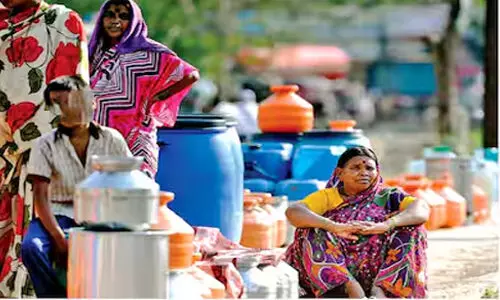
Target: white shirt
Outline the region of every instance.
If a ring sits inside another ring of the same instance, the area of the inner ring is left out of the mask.
[[[38,138],[31,152],[28,164],[28,176],[32,175],[43,177],[50,180],[49,191],[49,200],[54,214],[63,215],[73,218],[73,199],[75,186],[93,172],[90,162],[91,155],[132,156],[122,135],[114,129],[102,126],[98,126],[96,129],[98,139],[91,133],[85,159],[86,163],[84,167],[68,137],[69,136],[59,133],[56,129]]]

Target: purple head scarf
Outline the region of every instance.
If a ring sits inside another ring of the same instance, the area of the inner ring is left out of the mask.
[[[124,0],[124,2],[129,2],[131,9],[131,18],[129,26],[123,35],[120,41],[116,47],[118,53],[124,54],[142,50],[142,51],[165,52],[175,55],[168,47],[148,38],[148,29],[139,6],[132,0]],[[102,5],[98,14],[98,18],[89,43],[89,56],[93,57],[102,38],[102,21],[103,15],[109,4],[109,0]]]

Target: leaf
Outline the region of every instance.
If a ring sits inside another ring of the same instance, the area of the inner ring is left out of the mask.
[[[25,284],[22,289],[22,295],[25,296],[33,296],[35,295],[34,288],[32,282],[32,280],[27,280],[26,279]]]
[[[16,257],[20,257],[21,255],[21,245],[20,243],[16,243],[15,248]]]
[[[43,72],[39,69],[33,68],[35,69],[31,69],[28,73],[28,78],[29,82],[30,90],[29,94],[37,93],[41,88],[43,83]]]
[[[7,96],[4,92],[0,90],[0,112],[4,112],[8,110],[11,105],[10,101],[9,101]]]
[[[21,140],[27,142],[25,141],[30,141],[37,138],[41,136],[41,134],[37,126],[34,122],[30,122],[23,127],[20,132]]]
[[[51,123],[52,128],[57,128],[57,127],[59,124],[60,120],[60,116],[56,116],[50,123]]]
[[[48,11],[47,12],[45,16],[45,20],[47,25],[52,25],[55,21],[57,17],[57,13],[56,10],[52,9]]]
[[[6,143],[8,151],[11,154],[15,153],[18,149],[18,145],[16,143],[12,142],[8,142]]]
[[[9,278],[6,283],[6,284],[10,291],[14,290],[15,285],[15,281],[16,273],[18,272],[13,272]]]
[[[0,73],[5,70],[5,64],[1,59],[0,62]]]

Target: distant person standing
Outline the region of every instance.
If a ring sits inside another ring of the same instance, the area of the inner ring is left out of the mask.
[[[26,181],[27,170],[26,165],[29,159],[31,147],[36,139],[56,127],[59,119],[55,113],[47,109],[43,101],[43,92],[47,83],[59,76],[81,74],[84,79],[88,81],[88,69],[86,37],[80,17],[74,12],[61,5],[50,5],[40,0],[0,0],[0,162],[1,199],[0,206],[0,297],[17,298],[23,296],[32,296],[33,292],[26,270],[19,257],[22,239],[33,214],[31,184]]]
[[[147,37],[147,26],[138,5],[132,0],[109,0],[104,3],[99,12],[96,25],[89,43],[91,86],[96,97],[96,107],[94,118],[99,124],[116,129],[124,136],[133,155],[144,157],[143,171],[151,178],[155,177],[158,167],[157,126],[173,126],[176,120],[180,104],[199,77],[198,71],[180,58],[167,47]]]

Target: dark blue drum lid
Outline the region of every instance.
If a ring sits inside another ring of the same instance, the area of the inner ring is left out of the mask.
[[[177,117],[177,120],[174,126],[170,128],[163,127],[159,129],[162,130],[185,129],[205,129],[221,127],[231,127],[236,125],[236,121],[228,116],[212,114],[199,114],[182,114]]]

